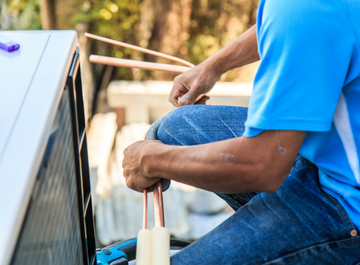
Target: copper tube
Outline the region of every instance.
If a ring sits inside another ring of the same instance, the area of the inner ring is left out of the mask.
[[[89,60],[93,63],[97,63],[115,66],[125,67],[132,68],[137,68],[147,70],[156,70],[177,73],[182,73],[187,71],[191,69],[190,67],[174,65],[148,62],[144,62],[135,60],[123,59],[103,56],[95,55],[90,55]]]
[[[164,216],[163,207],[162,194],[161,185],[158,181],[153,187],[154,203],[154,209],[155,223],[155,227],[164,227]]]
[[[146,187],[143,191],[143,229],[147,229],[147,225],[148,211],[148,202],[147,191]]]
[[[89,38],[90,38],[105,42],[119,46],[128,48],[142,52],[150,54],[156,56],[164,58],[181,63],[188,66],[192,68],[196,66],[192,64],[191,63],[179,58],[162,53],[151,50],[133,45],[118,41],[103,37],[88,33],[83,34]]]
[[[159,204],[160,216],[160,225],[161,227],[165,227],[164,215],[164,211],[163,198],[162,185],[160,184],[158,185],[159,195],[159,202],[160,206]]]

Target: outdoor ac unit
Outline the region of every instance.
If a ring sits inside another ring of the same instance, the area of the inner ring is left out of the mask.
[[[20,50],[10,53],[0,50],[0,264],[34,264],[38,265],[59,264],[95,264],[95,242],[87,152],[87,144],[81,81],[76,35],[75,31],[0,31],[0,34],[20,44]]]

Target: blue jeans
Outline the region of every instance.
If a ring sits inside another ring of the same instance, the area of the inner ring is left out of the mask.
[[[170,263],[174,265],[187,264],[322,264],[360,264],[360,236],[351,236],[350,231],[356,229],[340,204],[332,197],[319,188],[317,167],[299,155],[290,173],[279,190],[273,193],[223,194],[217,194],[222,198],[236,211],[232,216],[212,231],[173,256]],[[247,108],[218,106],[184,106],[171,112],[160,126],[157,135],[159,140],[166,144],[177,145],[195,145],[213,142],[241,136],[244,131],[244,125],[247,115]]]

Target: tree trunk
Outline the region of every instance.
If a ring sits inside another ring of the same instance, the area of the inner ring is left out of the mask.
[[[188,30],[190,25],[191,17],[192,0],[157,0],[154,1],[155,13],[155,19],[151,37],[149,40],[149,48],[158,51],[171,55],[176,56],[180,54],[180,51],[183,45],[189,38]],[[156,77],[159,79],[173,79],[174,75],[163,72],[156,72]],[[156,61],[164,63],[173,63],[166,60],[154,58],[153,56],[145,55],[145,60],[150,61]]]
[[[42,29],[45,30],[51,30],[56,29],[56,23],[55,4],[55,0],[40,0],[40,13]]]
[[[257,12],[258,2],[257,0],[252,0],[251,3],[251,7],[248,14],[249,18],[249,22],[247,26],[249,28],[256,23],[256,16]]]

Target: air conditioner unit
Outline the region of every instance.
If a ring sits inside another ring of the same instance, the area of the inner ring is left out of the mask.
[[[76,35],[75,31],[0,31],[0,34],[20,44],[20,50],[9,53],[0,49],[0,264],[32,264],[36,265],[61,264],[96,264],[95,245],[87,151],[87,144],[80,71]]]
[[[20,50],[9,53],[0,49],[0,265],[115,265],[135,264],[137,238],[133,238],[96,250],[87,149],[86,128],[76,35],[75,31],[0,31],[0,34],[20,44]],[[187,246],[188,242],[170,239],[171,251],[177,251]]]

